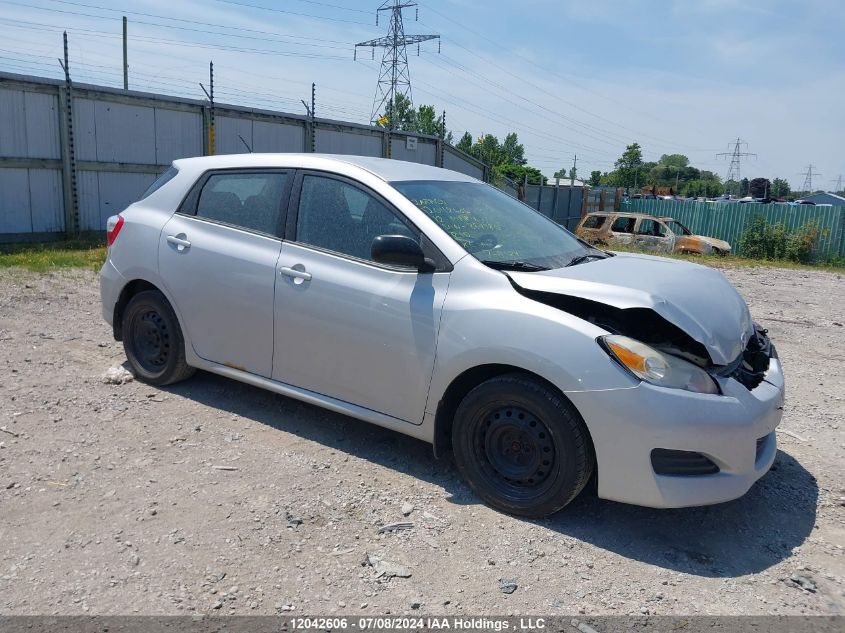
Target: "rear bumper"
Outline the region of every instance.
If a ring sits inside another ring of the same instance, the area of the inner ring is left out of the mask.
[[[570,392],[566,394],[583,416],[591,433],[596,453],[598,472],[598,495],[603,498],[639,505],[662,508],[715,504],[741,497],[772,466],[777,450],[774,430],[781,421],[784,398],[784,382],[779,361],[773,358],[764,382],[751,391],[733,379],[720,380],[723,395],[713,396],[657,387],[643,383],[633,388],[597,392]],[[656,474],[651,464],[651,451],[657,448],[697,452],[703,454],[720,468],[716,474],[685,476]]]
[[[126,284],[126,280],[120,273],[108,258],[100,270],[100,292],[102,316],[109,325],[113,326],[114,313],[114,309],[122,290]]]

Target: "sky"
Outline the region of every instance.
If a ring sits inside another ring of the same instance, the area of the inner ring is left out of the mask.
[[[646,160],[656,160],[664,153],[685,153],[693,165],[726,176],[729,160],[716,154],[731,151],[737,137],[748,143],[741,149],[757,155],[742,159],[742,177],[786,178],[795,190],[802,187],[808,165],[813,164],[813,189],[832,189],[845,171],[845,2],[834,0],[525,0],[518,3],[478,0],[419,0],[417,8],[404,9],[405,34],[441,34],[440,53],[436,40],[408,48],[414,102],[446,111],[447,125],[458,140],[465,130],[473,135],[518,133],[529,163],[550,176],[561,167],[570,170],[577,154],[578,175],[611,170],[628,143],[639,142]],[[0,71],[61,77],[62,29],[68,30],[72,77],[78,82],[122,87],[121,16],[129,18],[130,88],[203,99],[200,82],[207,84],[209,60],[215,62],[215,101],[304,114],[300,99],[309,100],[311,81],[316,83],[317,116],[363,123],[369,122],[382,50],[361,49],[353,60],[354,44],[387,34],[386,13],[375,24],[376,0],[0,0]]]

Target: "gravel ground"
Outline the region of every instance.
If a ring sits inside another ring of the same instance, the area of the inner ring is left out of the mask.
[[[552,519],[534,522],[507,517],[480,504],[456,475],[451,463],[435,461],[427,444],[204,372],[180,385],[159,390],[139,383],[103,384],[102,374],[125,359],[100,317],[96,275],[78,271],[38,274],[6,269],[0,277],[0,614],[344,613],[519,614],[845,614],[845,503],[843,418],[845,414],[845,284],[838,274],[762,268],[726,270],[777,344],[789,385],[777,464],[743,499],[713,507],[659,511],[583,497]],[[413,523],[410,529],[379,533],[379,526],[400,521]]]

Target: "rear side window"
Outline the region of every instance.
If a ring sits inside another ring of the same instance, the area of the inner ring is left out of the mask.
[[[649,219],[642,219],[639,224],[638,228],[637,233],[641,235],[655,235],[654,222]]]
[[[611,228],[612,232],[617,233],[633,233],[636,218],[630,217],[618,217],[614,222]]]
[[[666,227],[659,222],[649,219],[641,219],[637,232],[639,235],[646,235],[662,237],[666,237]]]
[[[198,198],[196,216],[209,220],[270,235],[277,235],[279,231],[282,196],[288,174],[281,172],[271,173],[252,173],[214,174],[209,177],[203,186]]]
[[[171,166],[154,180],[154,181],[141,196],[138,200],[142,200],[153,193],[175,177],[179,171],[175,167]]]
[[[596,229],[600,228],[604,225],[606,220],[606,216],[592,215],[586,218],[582,227],[588,229]]]

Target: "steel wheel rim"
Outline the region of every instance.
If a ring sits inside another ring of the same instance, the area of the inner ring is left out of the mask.
[[[151,309],[134,316],[132,324],[132,341],[134,354],[137,361],[143,369],[151,373],[158,373],[164,369],[169,359],[171,346],[170,332],[166,321],[158,311]]]
[[[502,405],[487,410],[478,415],[474,443],[476,456],[486,478],[504,491],[507,496],[517,499],[528,499],[544,493],[553,484],[553,474],[559,466],[552,435],[542,420],[528,410],[520,406]]]

